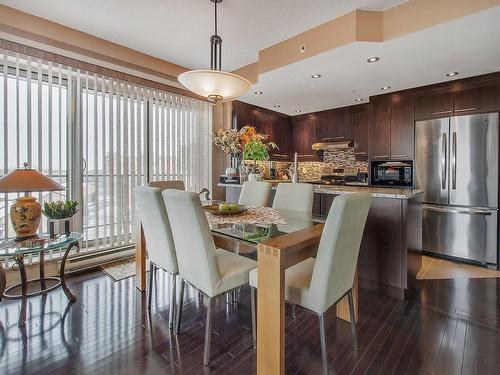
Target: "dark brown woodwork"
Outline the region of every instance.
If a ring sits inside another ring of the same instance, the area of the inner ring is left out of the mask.
[[[453,115],[453,94],[450,92],[443,92],[445,93],[429,94],[420,95],[415,98],[415,120],[421,120],[425,119],[445,117]]]
[[[333,141],[336,141],[348,139],[352,139],[354,135],[352,112],[352,107],[346,107],[342,108],[334,109],[333,113],[334,131],[332,135],[333,137]]]
[[[334,120],[334,110],[330,110],[328,111],[322,111],[315,114],[317,118],[316,137],[319,142],[332,142],[335,131],[336,124]]]
[[[382,97],[371,103],[371,118],[369,135],[370,143],[370,158],[373,160],[382,160],[389,159],[390,155],[390,138],[391,116],[391,102],[389,97]]]
[[[320,156],[316,152],[312,150],[312,144],[316,142],[316,128],[318,119],[316,115],[312,114],[313,115],[308,115],[292,118],[293,149],[298,155],[298,159],[301,161],[310,161],[319,160]]]
[[[500,82],[499,84],[473,88],[455,92],[454,97],[454,111],[455,115],[496,111],[500,110]]]
[[[361,111],[357,111],[353,113],[353,122],[354,132],[355,148],[354,152],[357,158],[366,158],[368,155],[369,119],[369,109],[366,105],[365,110]]]
[[[392,101],[391,108],[390,151],[391,159],[414,159],[414,147],[415,143],[414,132],[414,97],[405,97],[401,98],[397,97]]]

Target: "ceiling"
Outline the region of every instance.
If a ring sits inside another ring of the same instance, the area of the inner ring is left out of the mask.
[[[366,102],[369,96],[470,76],[500,71],[500,5],[475,14],[381,43],[356,42],[263,74],[259,76],[259,81],[250,92],[239,98],[240,100],[291,115],[297,115],[295,109],[304,113],[356,104],[355,98],[362,98]],[[372,56],[381,57],[378,63],[367,63],[366,59]],[[446,77],[446,72],[459,71],[459,75],[452,78]],[[313,80],[310,76],[317,73],[322,74],[321,78]],[[391,90],[381,91],[382,86],[391,86]],[[263,95],[255,95],[254,91],[262,91]],[[281,105],[275,109],[273,105]]]
[[[213,32],[213,3],[207,0],[20,0],[0,0],[1,4],[32,14],[125,46],[188,68],[199,69],[208,68],[210,48],[209,39]],[[219,33],[223,40],[223,69],[231,71],[257,61],[259,50],[263,49],[356,9],[384,10],[408,0],[225,0],[219,6]]]

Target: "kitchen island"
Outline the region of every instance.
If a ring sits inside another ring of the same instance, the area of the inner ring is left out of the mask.
[[[314,195],[313,215],[327,215],[335,197],[342,194],[358,192],[371,192],[373,199],[367,221],[361,246],[358,262],[358,272],[360,285],[366,288],[378,289],[394,297],[402,299],[409,290],[411,290],[421,265],[422,233],[421,198],[423,190],[373,187],[367,186],[335,186],[314,184],[315,197]],[[237,202],[241,189],[241,185],[218,184],[226,188],[226,201]],[[275,194],[271,194],[270,205]],[[273,182],[273,191],[277,183]]]

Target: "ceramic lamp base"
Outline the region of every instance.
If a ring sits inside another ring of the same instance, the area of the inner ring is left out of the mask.
[[[15,203],[11,206],[10,215],[12,224],[17,236],[16,240],[22,240],[36,235],[40,221],[41,215],[41,206],[34,197],[28,196],[17,198]]]

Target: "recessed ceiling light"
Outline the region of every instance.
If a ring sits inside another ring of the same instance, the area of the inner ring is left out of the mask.
[[[367,59],[367,62],[372,63],[377,62],[381,59],[379,57],[373,56],[375,57],[371,57]]]
[[[450,72],[445,75],[449,77],[455,76],[459,74],[459,72]]]
[[[385,86],[380,89],[382,90],[388,90],[392,87],[388,86]]]
[[[315,74],[311,75],[311,78],[315,79],[318,78],[319,78],[323,75],[319,74]]]
[[[275,105],[272,107],[276,108],[280,108],[280,105]]]
[[[302,111],[298,109],[295,110],[296,113],[300,113]]]
[[[355,101],[359,102],[363,101],[363,98],[356,98]]]
[[[257,95],[261,95],[264,93],[261,91],[255,91],[254,94]]]

